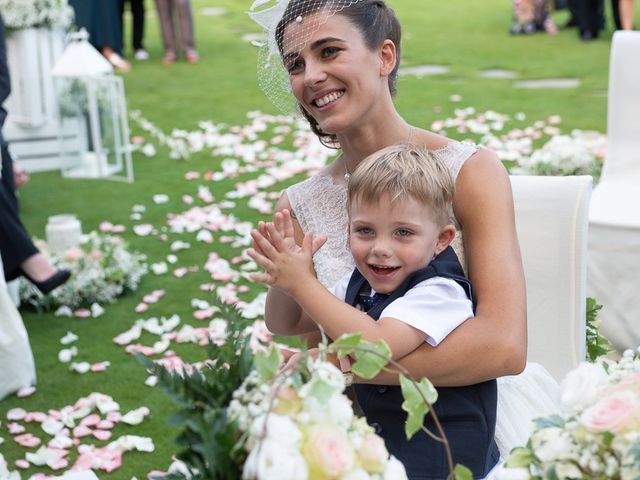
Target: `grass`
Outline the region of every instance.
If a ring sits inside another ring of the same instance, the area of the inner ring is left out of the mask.
[[[397,107],[409,122],[426,127],[462,105],[509,114],[525,112],[529,119],[543,119],[556,114],[563,118],[562,129],[568,131],[574,128],[605,130],[607,77],[610,33],[588,45],[580,42],[574,30],[561,31],[557,36],[538,35],[514,37],[507,34],[511,16],[510,3],[499,0],[440,2],[433,0],[389,0],[404,25],[403,65],[440,64],[450,67],[450,74],[434,77],[400,79]],[[145,373],[136,361],[110,340],[128,328],[138,316],[133,310],[144,294],[158,288],[167,289],[167,296],[148,310],[144,317],[179,314],[184,322],[193,323],[190,298],[207,296],[198,287],[209,278],[201,269],[181,280],[170,275],[145,277],[139,291],[107,307],[104,317],[84,320],[60,318],[23,309],[22,314],[30,336],[37,366],[38,388],[36,395],[25,399],[10,397],[0,402],[0,419],[12,407],[44,411],[69,404],[95,390],[108,394],[121,404],[123,412],[146,404],[153,413],[138,427],[118,426],[113,436],[132,433],[153,437],[156,447],[155,453],[126,453],[120,470],[99,477],[116,479],[143,478],[153,469],[166,469],[174,452],[175,431],[165,425],[173,405],[159,389],[144,386]],[[193,130],[202,119],[234,125],[246,124],[246,111],[276,112],[256,86],[255,48],[239,39],[244,33],[259,32],[243,13],[251,3],[237,0],[193,0],[197,41],[202,60],[196,67],[180,62],[168,68],[160,64],[162,52],[157,25],[149,0],[146,45],[152,57],[148,62],[134,62],[133,71],[124,76],[129,108],[137,110],[166,132],[174,128]],[[184,181],[185,172],[215,170],[221,159],[202,152],[186,162],[171,160],[162,147],[155,158],[134,155],[136,182],[130,185],[106,181],[62,179],[59,172],[37,173],[21,192],[22,217],[32,235],[42,237],[48,215],[72,211],[81,219],[84,231],[95,230],[103,219],[129,226],[124,236],[134,249],[144,252],[152,263],[166,257],[169,246],[155,237],[136,237],[130,230],[134,222],[129,220],[132,204],[147,205],[144,222],[163,227],[168,213],[184,210],[182,194],[196,194],[196,184]],[[492,67],[516,71],[521,78],[580,78],[579,88],[566,90],[524,90],[512,88],[510,80],[491,80],[478,77],[478,72]],[[106,372],[81,376],[70,372],[57,359],[60,338],[70,329],[78,335],[79,360],[97,361],[109,360],[113,363]],[[193,241],[193,236],[172,234],[169,238],[191,241],[195,248],[179,253],[180,265],[202,265],[212,248],[225,258],[237,254],[237,250],[215,242],[211,248]],[[6,439],[0,450],[11,463],[25,454],[10,438],[4,421],[0,433]],[[234,212],[239,218],[254,222],[262,217],[240,200]],[[232,179],[211,185],[217,201],[234,186]],[[166,205],[154,205],[150,198],[154,193],[167,193],[172,200]],[[179,352],[192,359],[202,358],[202,349],[182,347]],[[202,15],[202,7],[223,7],[227,13],[219,16]],[[462,96],[462,102],[455,104],[448,100],[453,93]],[[555,14],[559,23],[566,21],[566,11]],[[51,472],[45,468],[32,468],[25,473]],[[147,345],[154,340],[147,333],[140,340]],[[134,135],[143,133],[134,127]],[[260,289],[252,285],[252,294]]]

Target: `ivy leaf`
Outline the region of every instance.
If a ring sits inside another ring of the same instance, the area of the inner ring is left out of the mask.
[[[370,379],[378,375],[383,368],[387,365],[391,358],[392,352],[384,340],[381,340],[374,344],[367,341],[360,341],[359,348],[355,350],[356,361],[352,366],[352,372],[359,377],[366,379]]]
[[[331,349],[337,352],[339,358],[342,358],[353,353],[358,345],[359,346],[362,340],[362,334],[358,333],[351,334],[344,334],[341,336],[331,344]]]
[[[559,428],[564,428],[565,422],[560,415],[555,414],[548,417],[544,417],[536,418],[533,421],[535,425],[537,430],[554,427]]]
[[[405,432],[409,440],[414,434],[421,429],[424,422],[424,418],[430,409],[431,405],[436,402],[438,395],[437,391],[428,379],[424,378],[419,382],[415,382],[400,374],[399,376],[401,389],[404,400],[401,408],[407,412],[407,419],[405,423]]]
[[[522,447],[515,447],[508,456],[506,460],[506,468],[526,468],[532,463],[534,459],[533,453],[530,448]]]
[[[263,383],[268,383],[275,377],[282,362],[283,358],[278,349],[275,345],[271,345],[268,351],[269,352],[257,351],[255,355],[254,364],[257,371]]]
[[[461,464],[457,464],[454,469],[454,473],[455,477],[456,480],[473,480],[473,475],[470,469]]]

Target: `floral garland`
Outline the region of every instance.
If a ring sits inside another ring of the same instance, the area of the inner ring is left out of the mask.
[[[74,18],[74,12],[71,6],[69,6],[67,0],[0,0],[0,11],[6,27],[12,30],[37,27],[64,28],[70,26]]]
[[[640,351],[627,350],[618,363],[602,358],[594,363],[585,362],[568,374],[563,383],[561,394],[562,414],[537,420],[535,429],[526,447],[515,448],[506,460],[506,468],[499,472],[498,480],[553,479],[609,479],[620,480],[640,478]]]
[[[39,310],[56,308],[62,306],[74,308],[84,305],[111,303],[124,292],[136,290],[143,275],[147,273],[146,256],[137,252],[130,252],[126,243],[121,237],[102,234],[95,231],[83,236],[79,246],[69,248],[60,255],[50,254],[44,241],[36,241],[39,250],[49,256],[54,266],[71,270],[72,274],[70,280],[47,295],[43,295],[30,283],[26,281],[21,282],[20,289],[21,300]]]

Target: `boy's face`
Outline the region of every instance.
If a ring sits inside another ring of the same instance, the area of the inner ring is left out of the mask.
[[[430,208],[422,204],[412,197],[397,200],[392,204],[389,195],[384,195],[375,203],[369,203],[356,199],[351,203],[350,214],[350,230],[349,235],[350,247],[357,268],[377,293],[391,293],[412,273],[427,266],[433,257],[441,252],[449,244],[455,233],[455,228],[451,225],[441,227],[435,222]]]

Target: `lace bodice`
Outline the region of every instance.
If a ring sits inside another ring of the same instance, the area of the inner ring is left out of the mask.
[[[348,220],[346,204],[347,198],[346,184],[336,184],[329,175],[320,172],[307,180],[289,187],[286,191],[290,204],[304,233],[311,230],[317,235],[326,235],[328,239],[326,243],[314,256],[314,265],[319,281],[328,287],[332,286],[349,271],[355,267],[348,245]],[[444,147],[431,152],[434,156],[448,166],[455,181],[463,163],[480,148],[474,144],[452,141]],[[462,231],[456,219],[456,236],[452,244],[463,265],[465,265],[462,241]]]

